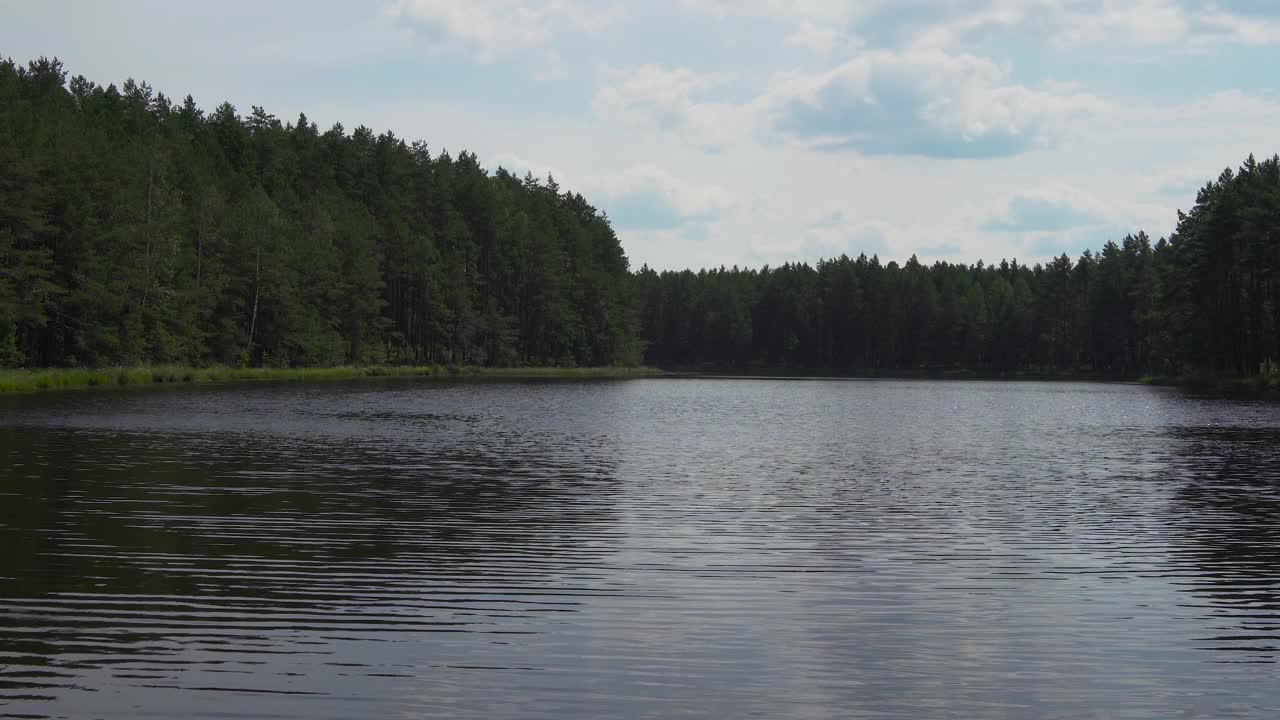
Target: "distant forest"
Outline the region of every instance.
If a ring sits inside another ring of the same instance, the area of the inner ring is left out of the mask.
[[[1082,373],[1113,377],[1205,374],[1256,375],[1280,360],[1280,158],[1249,159],[1202,188],[1172,235],[1154,242],[1141,231],[1074,260],[1064,255],[1044,264],[882,263],[865,255],[755,269],[633,272],[606,215],[555,183],[484,169],[473,153],[432,155],[425,144],[338,124],[323,133],[304,116],[286,124],[257,106],[245,117],[225,102],[206,115],[190,96],[177,104],[142,82],[104,87],[66,73],[58,61],[43,59],[25,65],[0,61],[0,366],[208,365],[313,366],[344,364],[621,365],[644,362],[666,368],[862,372],[936,371]]]
[[[472,153],[430,155],[426,146],[360,127],[349,133],[339,124],[322,133],[304,116],[287,125],[257,106],[243,117],[227,102],[206,115],[189,96],[177,104],[142,82],[103,87],[65,73],[59,61],[41,59],[22,67],[8,61],[0,70],[0,364],[25,366],[179,364],[302,366],[357,364],[612,365],[641,361],[627,258],[608,222],[579,195],[562,193],[555,183],[486,172]]]

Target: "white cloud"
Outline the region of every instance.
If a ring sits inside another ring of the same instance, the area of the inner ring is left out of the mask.
[[[1084,226],[1106,225],[1115,214],[1111,208],[1094,196],[1071,186],[1057,185],[1013,193],[1002,200],[998,207],[982,225],[982,229],[991,232],[1060,232]]]
[[[667,133],[675,133],[686,142],[704,148],[718,148],[743,141],[754,130],[756,117],[749,104],[710,101],[705,98],[706,94],[732,79],[730,75],[715,73],[700,73],[684,68],[668,68],[660,65],[650,64],[628,71],[606,68],[603,80],[593,99],[592,106],[596,116],[607,122]]]
[[[517,153],[501,153],[489,158],[479,158],[480,162],[487,168],[495,171],[500,167],[512,174],[522,178],[528,174],[540,181],[545,181],[549,176],[555,178],[558,184],[581,191],[578,187],[572,184],[573,178],[553,165],[530,160]]]
[[[1073,121],[1106,111],[1106,103],[1070,83],[1047,83],[1035,89],[1011,81],[1009,69],[987,58],[927,48],[914,48],[903,52],[867,51],[827,71],[815,73],[779,73],[753,97],[735,102],[709,100],[708,96],[735,80],[729,75],[647,65],[628,71],[608,69],[592,103],[597,117],[611,123],[665,133],[701,148],[722,149],[753,141],[763,131],[778,131],[808,147],[857,150],[866,154],[900,154],[945,157],[994,157],[1011,155],[1051,145]]]
[[[857,47],[859,34],[876,40],[883,48],[885,39],[895,39],[899,47],[957,48],[991,30],[1016,30],[1032,37],[1039,37],[1062,49],[1108,45],[1200,51],[1221,44],[1265,45],[1280,44],[1280,13],[1273,11],[1269,14],[1233,12],[1229,3],[1204,3],[1193,0],[863,0],[859,2],[752,0],[736,3],[725,0],[682,0],[683,9],[714,17],[758,17],[785,24],[789,41],[799,45],[805,37],[818,49],[849,43]]]
[[[1225,40],[1247,45],[1263,45],[1280,44],[1280,21],[1274,18],[1252,17],[1231,14],[1217,9],[1212,9],[1199,14],[1198,21],[1210,34],[1219,36]]]
[[[1052,4],[1049,9],[1058,11],[1047,17],[1042,17],[1041,22],[1050,22],[1049,17],[1055,16],[1057,32],[1052,35],[1055,42],[1065,46],[1093,43],[1118,42],[1152,45],[1176,42],[1186,37],[1192,26],[1182,7],[1172,0],[1125,0],[1121,2],[1104,0],[1097,3],[1064,2]]]
[[[752,265],[768,264],[777,266],[785,262],[815,262],[821,259],[838,257],[843,254],[855,257],[860,254],[885,256],[891,249],[891,243],[901,235],[900,229],[889,222],[871,217],[857,217],[850,211],[839,209],[815,216],[808,213],[808,208],[800,209],[778,205],[762,198],[763,202],[744,208],[734,216],[725,220],[717,229],[723,235],[731,234],[744,242],[749,253],[747,260]]]
[[[478,59],[487,61],[504,54],[548,47],[559,30],[566,29],[587,33],[598,32],[619,19],[620,11],[618,5],[577,0],[399,0],[391,9],[392,15],[414,26],[436,32],[470,52]]]
[[[864,44],[854,31],[857,20],[887,0],[863,0],[857,3],[846,0],[680,0],[680,7],[687,13],[719,20],[731,18],[751,18],[775,23],[785,30],[784,45],[806,49],[819,56],[823,56],[856,49]]]
[[[719,18],[731,16],[750,16],[771,19],[793,19],[827,24],[847,22],[858,16],[866,7],[875,3],[860,3],[847,0],[680,0],[680,5],[683,10]]]
[[[1235,145],[1242,139],[1241,133],[1252,134],[1262,127],[1275,127],[1280,121],[1280,101],[1272,94],[1247,93],[1239,90],[1221,90],[1203,97],[1171,105],[1150,105],[1138,104],[1117,115],[1118,120],[1136,123],[1152,141],[1181,142],[1187,145],[1196,145],[1186,133],[1190,131],[1199,132],[1201,142],[1210,147],[1217,142],[1207,144],[1209,132]],[[1274,147],[1274,139],[1269,139],[1256,145],[1249,151],[1263,153]],[[1201,149],[1196,147],[1179,147],[1186,154]],[[1224,159],[1225,162],[1236,162],[1244,157]]]
[[[1166,196],[1175,201],[1189,204],[1190,199],[1194,199],[1199,190],[1212,178],[1213,168],[1204,168],[1194,169],[1187,168],[1183,169],[1171,169],[1143,178],[1142,183],[1143,190],[1154,195]]]
[[[805,20],[796,29],[784,38],[783,43],[787,45],[805,48],[818,55],[830,55],[839,50],[855,49],[861,44],[858,40],[839,30],[829,26],[820,25],[811,21]]]
[[[909,45],[914,48],[934,48],[943,49],[951,47],[967,37],[994,28],[1009,28],[1017,26],[1025,22],[1029,11],[1034,12],[1034,0],[1027,2],[1020,0],[1005,2],[998,0],[993,0],[984,7],[978,7],[947,17],[945,21],[932,23],[920,28],[912,34]]]
[[[1033,263],[1064,252],[1073,257],[1143,228],[1154,238],[1169,234],[1176,220],[1175,208],[1190,206],[1195,193],[1161,193],[1149,179],[1173,173],[1191,178],[1199,167],[1202,180],[1212,178],[1227,164],[1237,164],[1250,150],[1263,154],[1274,142],[1271,130],[1280,119],[1280,103],[1248,95],[1228,93],[1189,102],[1131,106],[1089,118],[1073,131],[1069,143],[1034,153],[963,162],[942,158],[820,153],[809,149],[752,142],[718,155],[697,155],[667,147],[662,133],[638,133],[631,157],[660,157],[667,171],[694,184],[720,185],[735,196],[736,202],[705,225],[620,230],[620,235],[636,266],[644,262],[660,269],[740,264],[757,265],[865,252],[901,262],[915,253],[926,263],[935,259],[996,262],[1005,257]],[[1049,208],[1062,205],[1061,215],[1035,218],[1036,201]],[[1226,127],[1226,135],[1205,136],[1206,127]]]
[[[609,214],[617,229],[662,229],[680,226],[689,222],[705,222],[718,217],[736,207],[739,199],[719,184],[695,182],[675,175],[651,162],[637,163],[618,173],[571,173],[550,164],[530,160],[515,154],[500,154],[485,165],[494,168],[501,166],[521,178],[528,172],[541,181],[552,175],[563,189],[581,193],[597,208]]]
[[[995,27],[1016,28],[1047,39],[1061,49],[1107,45],[1157,47],[1200,50],[1219,44],[1263,45],[1280,43],[1280,24],[1273,18],[1245,15],[1231,12],[1217,5],[1179,0],[984,0],[952,4],[943,19],[919,33],[920,42],[942,47],[962,41],[972,34]]]
[[[1074,88],[1052,85],[1037,89],[1011,82],[1008,69],[986,58],[919,47],[905,52],[870,51],[826,72],[812,75],[786,74],[776,78],[767,102],[777,129],[822,147],[851,148],[870,154],[911,154],[942,157],[994,157],[1010,155],[1049,145],[1071,120],[1105,111],[1106,105],[1100,99]]]
[[[898,232],[893,226],[884,221],[852,218],[842,211],[836,211],[807,225],[779,233],[779,237],[772,239],[756,238],[752,245],[753,252],[762,257],[771,259],[775,263],[789,259],[813,262],[818,259],[837,257],[844,254],[854,257],[864,253],[869,256],[884,254],[887,250],[889,239]]]
[[[676,214],[683,218],[705,217],[721,213],[734,207],[737,201],[733,193],[717,185],[696,183],[675,176],[654,164],[647,163],[634,166],[619,174],[593,177],[587,180],[585,184],[612,199],[641,195],[656,197]]]

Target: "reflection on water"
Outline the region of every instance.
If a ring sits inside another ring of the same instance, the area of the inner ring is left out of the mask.
[[[1280,429],[1273,427],[1229,427],[1176,428],[1170,431],[1181,449],[1174,469],[1184,480],[1176,493],[1174,526],[1182,531],[1171,551],[1187,566],[1180,585],[1197,598],[1189,606],[1206,613],[1211,619],[1201,640],[1203,649],[1217,654],[1219,663],[1275,663],[1280,657]]]
[[[1128,386],[1018,383],[654,381],[575,383],[384,383],[56,395],[4,399],[0,423],[0,716],[66,717],[734,717],[1275,717],[1280,705],[1280,407]]]

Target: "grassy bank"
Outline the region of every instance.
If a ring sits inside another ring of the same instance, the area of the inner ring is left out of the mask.
[[[256,368],[159,366],[143,367],[88,369],[26,369],[0,370],[0,393],[30,392],[99,387],[123,387],[162,384],[200,384],[260,380],[293,381],[332,380],[397,377],[547,379],[631,378],[657,376],[661,371],[646,367],[613,367],[569,368],[547,367],[495,368],[468,366],[417,366],[409,367],[387,366],[311,368]]]
[[[1272,372],[1267,374],[1248,377],[1221,375],[1168,375],[1146,376],[1141,379],[1142,384],[1165,386],[1181,387],[1202,391],[1238,395],[1250,395],[1272,397],[1280,397],[1280,373]]]
[[[710,368],[672,368],[667,375],[671,377],[700,378],[721,378],[744,377],[778,379],[859,379],[986,380],[1071,381],[1105,381],[1117,379],[1084,372],[1022,370],[1004,373],[994,371],[959,368],[855,369],[821,369],[750,367],[732,369]]]

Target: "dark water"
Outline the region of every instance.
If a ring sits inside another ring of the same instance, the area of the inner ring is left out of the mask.
[[[645,381],[520,384],[366,383],[52,395],[0,400],[0,716],[89,718],[616,717],[972,718],[1276,718],[1280,707],[1280,405],[1203,398],[1135,386],[1018,383]]]

